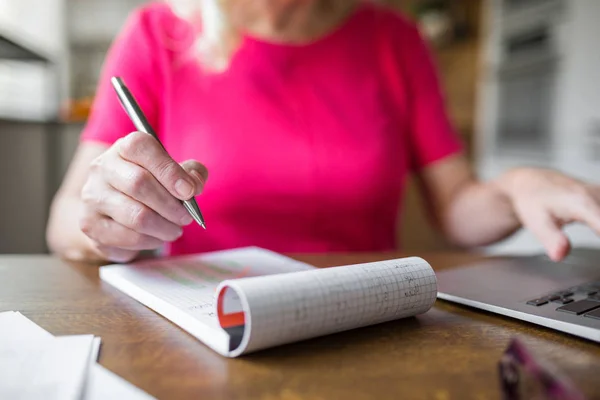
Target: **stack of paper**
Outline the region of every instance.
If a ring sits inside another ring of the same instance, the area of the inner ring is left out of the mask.
[[[11,312],[0,313],[0,375],[0,399],[46,399],[51,400],[76,399],[95,400],[124,398],[138,400],[152,399],[153,398],[96,363],[100,346],[100,338],[89,335],[80,335],[55,337],[19,313]]]

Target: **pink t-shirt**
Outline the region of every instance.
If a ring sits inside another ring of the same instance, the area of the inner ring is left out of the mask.
[[[185,227],[183,237],[169,245],[168,254],[181,254],[255,245],[281,252],[385,251],[396,248],[397,217],[407,174],[462,150],[460,141],[453,131],[446,114],[436,72],[429,53],[415,26],[392,11],[364,3],[336,30],[308,45],[274,44],[246,36],[226,72],[218,74],[202,71],[190,46],[194,37],[192,26],[175,16],[167,5],[154,2],[134,12],[114,44],[105,63],[91,117],[81,139],[111,144],[135,129],[122,109],[109,81],[113,75],[123,76],[172,157],[179,162],[194,158],[207,166],[210,175],[203,194],[196,198],[207,222],[207,231],[194,224]]]

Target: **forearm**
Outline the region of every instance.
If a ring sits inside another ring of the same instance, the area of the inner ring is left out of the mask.
[[[513,172],[509,172],[490,182],[479,182],[474,180],[464,184],[455,194],[444,212],[442,219],[443,230],[450,241],[460,246],[469,247],[488,245],[508,237],[521,227],[518,217],[515,213],[509,195],[511,189],[512,191]]]

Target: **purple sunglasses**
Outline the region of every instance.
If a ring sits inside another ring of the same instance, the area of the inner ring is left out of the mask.
[[[502,399],[507,400],[539,400],[543,399],[556,400],[586,400],[585,396],[573,386],[571,382],[559,373],[550,365],[534,358],[531,353],[519,339],[513,337],[498,364],[500,382],[502,391]]]

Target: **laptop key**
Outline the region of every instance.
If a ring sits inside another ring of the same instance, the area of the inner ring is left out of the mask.
[[[596,319],[600,319],[600,308],[598,308],[594,310],[584,314],[583,316],[586,317]]]
[[[536,299],[528,301],[527,304],[529,305],[540,306],[548,303],[548,300],[545,298],[539,298],[541,299]]]
[[[589,300],[600,301],[600,293],[595,293],[597,294],[589,295],[588,298]]]
[[[584,300],[577,301],[560,307],[555,310],[557,311],[564,312],[578,315],[582,314],[600,307],[600,302],[586,299]]]

